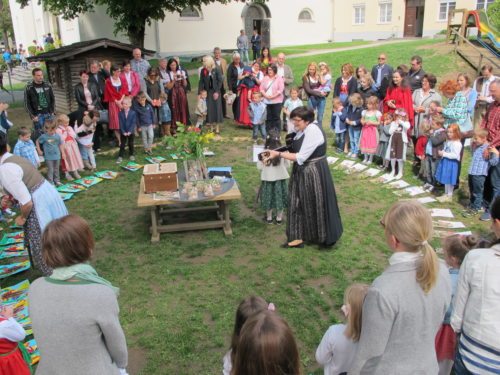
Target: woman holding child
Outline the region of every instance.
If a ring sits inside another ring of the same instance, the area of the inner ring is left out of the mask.
[[[442,100],[440,94],[434,89],[437,82],[436,77],[432,74],[428,73],[423,76],[421,83],[422,83],[422,87],[414,91],[412,97],[414,112],[415,115],[414,120],[415,125],[413,135],[415,139],[420,136],[419,131],[420,127],[424,122],[429,113],[429,108],[432,102],[437,102],[441,103]]]
[[[289,199],[287,219],[287,241],[282,247],[289,248],[304,248],[304,241],[327,247],[333,246],[340,238],[343,231],[342,224],[332,177],[326,159],[326,137],[323,131],[314,120],[314,111],[305,107],[298,107],[291,112],[290,117],[294,124],[296,132],[289,152],[270,151],[270,158],[283,158],[294,162],[289,185]]]

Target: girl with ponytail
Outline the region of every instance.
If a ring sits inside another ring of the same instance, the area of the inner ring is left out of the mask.
[[[435,338],[451,299],[450,281],[445,266],[440,263],[429,241],[432,236],[432,219],[427,209],[421,204],[415,201],[398,202],[391,207],[380,222],[384,229],[386,241],[393,253],[389,260],[389,266],[373,283],[368,292],[363,305],[361,337],[359,341],[357,354],[349,374],[408,374],[413,373],[438,374],[438,366],[434,344]]]

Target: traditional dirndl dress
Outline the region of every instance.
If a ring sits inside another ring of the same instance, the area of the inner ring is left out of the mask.
[[[455,159],[442,158],[437,167],[435,177],[437,181],[444,185],[455,185],[457,181],[458,174],[459,168],[459,161]]]
[[[275,209],[278,210],[284,210],[288,205],[288,184],[286,178],[281,180],[271,181],[262,181],[260,191],[260,196],[261,208],[265,210]]]
[[[362,131],[360,143],[360,149],[361,153],[366,154],[375,154],[377,150],[378,144],[378,130],[376,125],[366,125],[362,127]]]
[[[73,171],[82,170],[84,167],[80,151],[78,145],[75,138],[76,136],[73,129],[68,126],[65,129],[62,125],[57,128],[57,132],[61,137],[63,141],[63,148],[66,159],[64,161],[64,166],[65,170],[73,172]]]
[[[42,272],[44,276],[48,276],[52,273],[52,269],[45,264],[42,257],[42,245],[41,238],[43,231],[48,223],[55,219],[68,215],[67,209],[62,199],[54,186],[44,179],[42,182],[34,186],[30,191],[33,203],[33,207],[24,225],[25,237],[25,242],[29,247],[35,266]]]
[[[328,246],[335,244],[341,237],[343,229],[332,177],[326,158],[326,136],[321,128],[325,142],[316,148],[307,161],[300,165],[294,162],[289,185],[289,202],[287,216],[287,237],[289,242],[302,239],[306,242],[320,244]],[[305,137],[305,135],[293,140],[292,149],[295,153],[299,152]],[[319,126],[315,122],[307,126]]]
[[[30,375],[31,373],[27,360],[28,360],[29,356],[26,356],[26,360],[23,355],[28,353],[22,351],[22,343],[19,344],[16,342],[11,341],[1,337],[0,342],[0,374],[5,375]],[[0,322],[7,320],[6,318],[0,317]]]

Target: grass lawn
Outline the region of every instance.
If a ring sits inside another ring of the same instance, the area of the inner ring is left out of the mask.
[[[288,54],[297,54],[315,50],[324,50],[342,48],[369,44],[372,42],[366,41],[353,41],[351,42],[335,42],[316,44],[302,45],[275,47],[272,49],[273,55],[275,55],[281,52]]]
[[[235,309],[242,298],[251,294],[260,295],[274,304],[291,326],[299,344],[302,363],[306,374],[323,374],[314,359],[315,349],[329,325],[339,321],[344,288],[354,281],[369,283],[386,267],[389,253],[379,221],[387,208],[399,198],[385,187],[332,168],[345,233],[332,251],[322,251],[315,247],[293,250],[280,249],[279,244],[285,241],[285,226],[269,225],[262,221],[263,213],[254,203],[260,180],[255,165],[246,161],[247,147],[251,145],[249,130],[236,127],[226,119],[221,140],[209,146],[217,155],[207,160],[209,166],[232,166],[242,194],[242,200],[231,204],[233,236],[225,238],[221,230],[164,234],[158,244],[150,244],[149,211],[135,207],[141,172],[123,172],[115,181],[105,181],[79,194],[67,203],[70,212],[81,215],[89,221],[97,241],[93,262],[99,273],[121,289],[119,300],[121,311],[120,318],[127,337],[130,356],[130,374],[213,374],[221,372],[222,358],[228,347],[233,326]],[[442,75],[464,69],[453,56],[445,53],[438,43],[430,49],[428,40],[388,46],[384,49],[393,65],[398,61],[408,62],[411,55],[418,53],[423,56],[425,70]],[[288,60],[296,73],[297,81],[307,62],[325,60],[331,63],[336,73],[341,62],[364,63],[371,67],[379,48]],[[462,219],[459,215],[462,206],[456,201],[450,205],[459,220],[465,222],[469,229],[486,233],[489,226],[474,219]],[[116,151],[97,156],[98,168],[116,170]],[[13,108],[9,115],[17,126],[29,124],[22,108]],[[5,281],[3,285],[10,285],[19,279],[37,277],[37,273],[29,272]],[[404,180],[417,183],[407,162]],[[330,116],[326,115],[324,125],[330,145],[334,136],[327,126]],[[468,195],[465,183],[455,199]],[[159,146],[155,153],[167,157],[167,152]],[[138,162],[144,162],[142,150],[138,148]],[[462,178],[466,179],[467,167],[462,168]],[[194,94],[189,97],[194,108]],[[434,203],[431,207],[445,207]]]

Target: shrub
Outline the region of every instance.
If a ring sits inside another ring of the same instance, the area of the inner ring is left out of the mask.
[[[495,0],[494,3],[489,5],[487,9],[487,14],[491,25],[495,28],[497,32],[500,30],[500,0]]]

